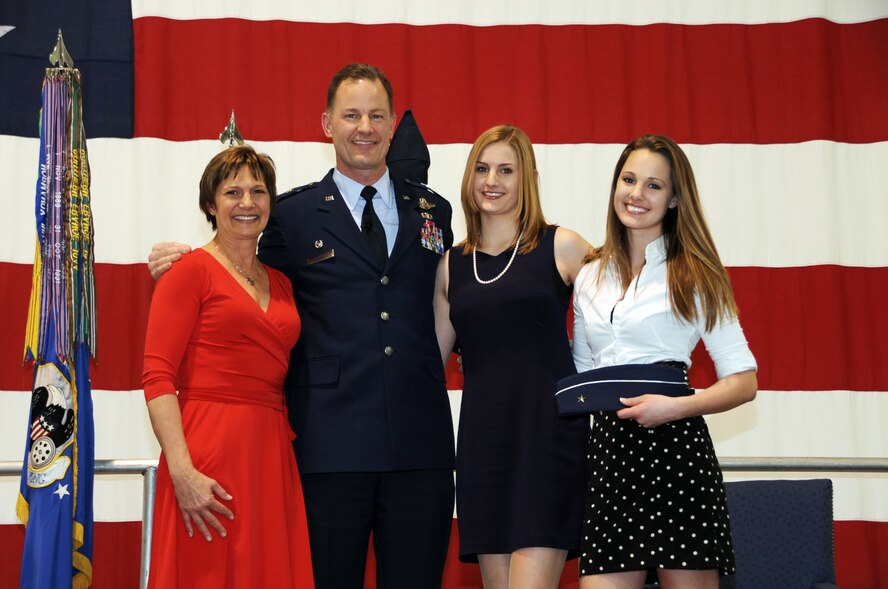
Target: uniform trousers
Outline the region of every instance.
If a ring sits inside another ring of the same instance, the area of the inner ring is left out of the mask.
[[[378,589],[440,589],[452,525],[454,494],[453,470],[449,469],[418,470],[370,473],[318,473],[301,475],[316,589],[363,589],[369,538],[372,533],[376,565],[376,581]]]

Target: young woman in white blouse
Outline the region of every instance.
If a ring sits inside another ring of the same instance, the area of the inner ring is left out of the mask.
[[[757,387],[756,364],[739,324],[732,289],[705,222],[690,162],[677,144],[665,136],[647,135],[627,144],[614,170],[605,244],[590,254],[575,283],[574,359],[579,372],[624,365],[630,376],[644,372],[638,365],[666,364],[687,370],[692,351],[701,337],[716,367],[719,379],[706,389],[676,397],[646,392],[646,385],[637,385],[637,393],[621,397],[619,410],[595,412],[588,453],[589,484],[580,561],[580,588],[639,588],[656,573],[663,588],[717,588],[719,574],[733,574],[734,564],[722,476],[703,415],[724,411],[754,399]]]

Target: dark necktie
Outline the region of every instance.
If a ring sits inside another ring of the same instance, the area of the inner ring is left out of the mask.
[[[373,198],[377,191],[373,186],[366,186],[361,190],[361,195],[366,201],[365,207],[362,215],[361,228],[367,242],[372,255],[380,269],[384,268],[387,258],[387,245],[385,233],[382,224],[375,211],[373,205]]]

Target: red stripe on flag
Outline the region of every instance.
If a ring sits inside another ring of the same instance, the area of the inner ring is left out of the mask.
[[[835,521],[834,526],[834,536],[836,551],[836,571],[837,585],[843,589],[869,589],[888,586],[888,522],[850,521]]]
[[[888,292],[888,268],[854,268],[835,266],[815,266],[790,268],[729,268],[741,313],[741,319],[749,342],[759,362],[759,387],[764,390],[837,390],[888,391],[888,374],[875,359],[888,357],[888,338],[883,337],[880,328],[888,324],[888,308],[883,303],[881,293]],[[137,390],[141,388],[140,379],[145,328],[153,285],[145,265],[96,264],[96,281],[98,308],[98,361],[92,368],[93,389],[118,390]],[[0,345],[0,390],[29,390],[34,370],[20,365],[24,336],[31,272],[31,266],[0,262],[0,299],[9,321],[8,334]],[[716,378],[711,363],[700,348],[695,355],[691,383],[699,387],[709,384]],[[461,390],[463,381],[452,362],[448,374],[448,388]],[[855,301],[850,309],[845,301]]]
[[[91,389],[120,390],[141,390],[141,374],[147,316],[154,285],[145,265],[95,264],[98,325],[98,359],[91,363]],[[32,271],[32,265],[0,263],[0,303],[7,319],[5,336],[0,341],[0,390],[31,390],[35,368],[22,364]]]
[[[884,326],[888,325],[888,308],[884,304],[884,293],[888,291],[888,267],[866,268],[825,265],[819,266],[783,268],[735,267],[729,269],[745,333],[759,365],[759,388],[765,390],[832,390],[887,391],[888,379],[879,358],[888,358],[888,338],[884,338]],[[714,368],[701,344],[693,355],[692,384],[699,388],[707,386],[716,379]]]
[[[141,522],[95,522],[93,527],[94,533],[93,583],[91,589],[115,589],[125,587],[138,587],[140,575]],[[6,588],[19,587],[22,552],[24,537],[24,527],[20,525],[0,525],[0,587]]]
[[[413,108],[428,143],[471,143],[481,130],[506,121],[522,126],[537,143],[625,143],[629,138],[648,132],[667,134],[681,143],[789,143],[820,139],[857,143],[888,140],[888,110],[883,106],[888,86],[888,19],[854,24],[838,24],[820,19],[761,25],[716,24],[695,26],[664,24],[641,26],[614,25],[512,26],[323,24],[230,19],[178,21],[157,17],[135,19],[135,135],[182,141],[216,137],[234,107],[244,136],[254,140],[324,141],[319,122],[330,77],[345,63],[364,60],[382,68],[394,84],[396,109]]]

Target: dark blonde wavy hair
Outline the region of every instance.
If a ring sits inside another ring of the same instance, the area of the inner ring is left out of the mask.
[[[670,165],[670,178],[677,206],[667,210],[662,225],[667,251],[667,282],[671,307],[677,316],[688,322],[698,320],[695,296],[699,297],[707,331],[712,330],[718,321],[737,317],[738,311],[729,278],[715,247],[702,210],[693,170],[685,153],[671,138],[658,135],[645,135],[634,140],[625,147],[615,167],[608,206],[605,243],[590,254],[585,261],[600,260],[597,277],[599,283],[610,267],[616,268],[625,290],[632,280],[627,228],[621,223],[614,207],[614,195],[623,168],[630,154],[637,150],[645,149],[663,156]]]
[[[511,146],[517,154],[517,164],[520,175],[518,190],[518,204],[515,214],[519,232],[523,232],[522,244],[519,251],[524,255],[534,250],[538,245],[540,229],[551,226],[545,220],[541,207],[535,155],[531,141],[524,131],[512,125],[499,125],[485,131],[475,141],[468,156],[461,187],[461,201],[466,223],[467,235],[462,253],[467,254],[474,248],[480,246],[481,232],[481,213],[474,197],[474,181],[475,171],[482,152],[488,146],[497,142],[504,142]]]

